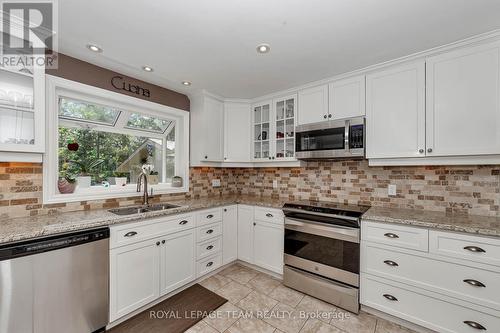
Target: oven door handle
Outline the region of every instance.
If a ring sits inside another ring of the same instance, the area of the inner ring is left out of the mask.
[[[310,215],[322,216],[323,217],[337,218],[352,221],[358,222],[360,220],[359,219],[355,217],[342,215],[334,214],[329,214],[318,212],[312,212],[294,208],[283,208],[282,211],[286,214],[287,212],[292,213],[306,213]]]
[[[359,229],[338,227],[336,226],[319,224],[302,220],[290,218],[286,217],[285,220],[285,229],[300,232],[326,237],[356,243],[360,243],[360,236]]]

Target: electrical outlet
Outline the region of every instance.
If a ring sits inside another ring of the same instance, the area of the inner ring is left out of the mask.
[[[221,187],[221,183],[220,179],[212,179],[212,187]]]
[[[388,195],[391,196],[396,196],[397,192],[396,194],[396,185],[390,184],[388,186]]]
[[[278,181],[277,180],[273,180],[273,188],[276,188],[274,189],[278,188]]]

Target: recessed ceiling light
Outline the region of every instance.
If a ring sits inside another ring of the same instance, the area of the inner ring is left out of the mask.
[[[89,44],[88,43],[87,48],[90,50],[94,52],[100,53],[104,50],[98,46],[94,44]]]
[[[257,49],[256,47],[258,53],[268,53],[270,50],[270,46],[271,45],[263,43],[265,44],[261,44],[257,46]]]
[[[190,86],[192,83],[189,81],[182,81],[182,84],[186,86]]]
[[[142,69],[147,72],[153,72],[153,68],[148,66],[143,66]]]

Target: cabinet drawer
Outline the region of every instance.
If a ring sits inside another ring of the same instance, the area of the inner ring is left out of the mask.
[[[404,248],[428,252],[428,230],[419,228],[403,226],[391,224],[380,223],[367,221],[363,221],[361,228],[361,236],[362,240],[374,242]]]
[[[277,209],[268,208],[260,207],[255,207],[254,214],[256,220],[283,225],[284,223],[284,215],[282,211]]]
[[[169,233],[185,230],[195,227],[195,220],[193,214],[187,215],[179,215],[156,219],[137,223],[113,226],[110,227],[110,248],[114,248],[134,243]]]
[[[222,233],[222,224],[223,223],[220,222],[216,223],[197,228],[197,242],[201,242],[221,235]]]
[[[201,226],[209,224],[216,222],[222,221],[222,208],[215,208],[217,209],[204,210],[196,213],[196,216],[197,226]]]
[[[464,333],[487,332],[500,332],[500,318],[478,311],[451,303],[416,292],[409,289],[394,286],[381,282],[364,273],[361,278],[361,303],[368,306],[442,333]],[[477,323],[486,328],[486,331],[469,326],[466,322],[470,324]]]
[[[443,232],[431,230],[429,236],[429,242],[430,252],[441,255],[455,258],[469,260],[482,263],[500,266],[500,239],[469,235]]]
[[[222,246],[222,236],[219,236],[219,237],[197,244],[197,260],[199,260],[208,256],[221,252]]]
[[[362,272],[374,275],[408,284],[461,299],[477,304],[500,310],[500,273],[423,257],[423,256],[379,248],[370,244],[362,244]]]
[[[222,258],[222,254],[220,253],[218,254],[217,254],[201,260],[197,262],[197,277],[200,277],[220,267],[221,266]]]

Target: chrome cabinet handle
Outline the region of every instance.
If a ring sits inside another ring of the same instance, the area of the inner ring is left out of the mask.
[[[395,267],[399,266],[396,262],[389,260],[385,260],[384,263],[390,266]]]
[[[208,234],[214,233],[212,232],[215,230],[212,229],[210,229],[205,232]]]
[[[208,219],[210,219],[214,217],[212,214],[210,214],[205,217]]]
[[[395,297],[389,294],[384,294],[383,296],[387,299],[391,301],[397,301],[399,300]]]
[[[188,221],[187,220],[183,220],[179,222],[180,225],[184,225],[188,223]]]
[[[136,233],[138,232],[132,231],[128,232],[123,236],[126,237],[132,237],[138,234]]]
[[[486,287],[483,283],[473,279],[464,279],[463,282],[475,287]]]
[[[467,250],[471,252],[478,253],[483,253],[487,252],[483,249],[479,247],[475,246],[466,246],[462,249]]]
[[[386,233],[383,235],[389,238],[396,239],[400,237],[396,234],[392,233]]]
[[[267,213],[266,216],[267,217],[271,218],[272,217],[274,216],[270,213]]]
[[[209,267],[213,265],[213,262],[210,262],[206,264],[206,267]]]
[[[468,326],[478,330],[486,330],[486,328],[482,325],[476,322],[472,321],[469,321],[467,320],[463,322],[464,324],[468,325]]]
[[[214,246],[212,245],[210,245],[205,249],[209,250],[213,249]]]

